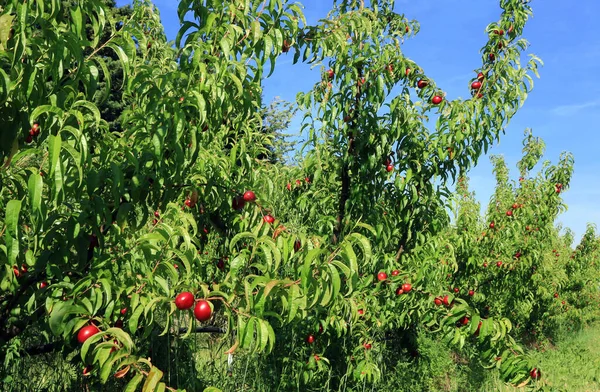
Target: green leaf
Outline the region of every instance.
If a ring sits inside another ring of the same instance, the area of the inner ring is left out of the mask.
[[[259,21],[256,19],[251,23],[252,37],[252,38],[255,43],[261,38],[262,34],[261,26]]]
[[[154,279],[160,286],[163,290],[167,298],[171,296],[168,283],[167,280],[159,276],[155,276]]]
[[[73,22],[74,33],[78,36],[82,36],[82,26],[83,28],[82,15],[81,8],[78,6],[74,6],[76,7],[71,7],[70,14],[71,12],[71,18]]]
[[[129,329],[132,334],[134,334],[138,328],[139,320],[144,310],[144,307],[145,306],[141,305],[136,308],[135,309],[128,323]]]
[[[53,177],[58,166],[60,171],[59,161],[60,157],[60,152],[62,143],[60,133],[55,136],[50,134],[49,138],[49,148],[50,174],[49,172],[50,177]]]
[[[292,322],[296,315],[298,309],[300,305],[300,301],[297,300],[301,297],[299,285],[293,284],[288,291],[288,322]]]
[[[132,378],[126,386],[124,390],[124,392],[134,392],[136,391],[138,386],[143,379],[143,375],[139,373]]]
[[[240,330],[241,337],[240,344],[240,348],[250,348],[253,341],[254,336],[255,332],[255,326],[257,319],[254,317],[250,317],[245,326],[243,333],[243,335]]]
[[[29,197],[33,214],[39,214],[41,211],[42,191],[43,183],[42,177],[36,171],[30,175],[28,182]]]
[[[8,42],[13,21],[15,16],[8,13],[6,13],[0,16],[0,45],[5,48]]]
[[[159,382],[163,375],[163,372],[159,369],[157,367],[153,366],[150,371],[142,388],[142,392],[154,392]]]
[[[225,36],[221,39],[220,44],[221,48],[223,52],[224,57],[226,58],[230,57],[231,44],[229,40],[229,36]]]
[[[17,258],[19,254],[19,245],[18,224],[21,207],[21,200],[11,200],[7,203],[5,219],[7,238],[7,250],[9,262],[14,265],[17,261]]]

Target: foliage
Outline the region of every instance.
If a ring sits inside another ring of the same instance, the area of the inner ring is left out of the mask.
[[[452,227],[446,211],[451,195],[451,179],[462,177],[499,137],[530,91],[539,60],[533,56],[525,66],[519,62],[528,45],[521,35],[532,9],[520,0],[500,0],[501,18],[487,27],[488,40],[474,78],[483,81],[468,100],[445,100],[441,88],[399,50],[402,41],[418,33],[419,24],[395,12],[392,0],[335,2],[328,18],[307,26],[300,5],[286,1],[257,2],[180,0],[178,10],[181,26],[174,48],[167,43],[157,10],[149,0],[136,0],[129,18],[117,21],[100,0],[77,1],[65,13],[59,0],[20,2],[12,0],[0,11],[0,159],[4,165],[0,177],[0,348],[7,369],[25,353],[21,344],[50,344],[85,368],[91,383],[113,383],[124,390],[199,390],[220,379],[216,374],[204,379],[196,373],[198,322],[189,310],[178,309],[173,298],[180,292],[191,291],[196,298],[210,301],[211,323],[226,330],[224,336],[209,341],[212,350],[246,360],[245,381],[250,360],[269,357],[270,368],[259,364],[251,369],[284,389],[354,389],[379,385],[386,370],[402,368],[404,356],[418,353],[419,338],[429,334],[489,367],[499,367],[502,381],[527,385],[533,364],[511,334],[533,325],[546,325],[559,318],[544,289],[554,283],[570,294],[578,315],[589,305],[575,301],[591,270],[587,263],[596,257],[597,241],[592,230],[572,260],[554,264],[546,258],[548,239],[568,247],[551,226],[562,205],[558,193],[567,188],[572,168],[570,155],[545,170],[540,178],[526,180],[514,197],[502,160],[496,159],[498,209],[511,198],[531,197],[528,219],[541,229],[530,234],[516,234],[523,222],[500,217],[504,210],[490,210],[487,218],[498,220],[498,231],[477,242],[479,221],[471,204],[460,205],[457,228]],[[280,54],[293,50],[297,61],[321,67],[324,77],[310,92],[297,94],[308,139],[297,167],[280,163],[285,145],[272,139],[288,120],[264,118],[261,81],[272,73]],[[111,95],[106,51],[117,57],[123,72],[121,131],[113,133],[96,97]],[[494,256],[516,266],[515,278],[498,279],[497,273],[472,273],[481,258]],[[531,267],[548,268],[552,274],[536,274],[524,300],[509,289],[512,282],[530,275]],[[540,157],[539,142],[529,138],[520,170],[525,177]],[[447,290],[452,280],[463,287],[486,286],[472,300]],[[78,333],[92,324],[100,331],[84,341]],[[485,309],[484,295],[494,299],[493,311]],[[447,295],[447,306],[436,306],[434,298]],[[227,371],[238,372],[241,366],[235,358]],[[272,353],[285,354],[281,363],[272,362]],[[179,365],[180,355],[192,363]],[[431,116],[435,129],[425,127]]]
[[[267,106],[262,108],[263,130],[268,135],[272,135],[272,146],[269,147],[269,161],[274,164],[279,163],[284,163],[290,160],[289,153],[295,150],[296,144],[294,141],[290,141],[289,138],[294,135],[283,133],[290,127],[291,121],[297,111],[297,107],[292,103],[276,98]]]

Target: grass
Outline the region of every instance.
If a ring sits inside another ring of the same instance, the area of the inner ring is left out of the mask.
[[[600,392],[600,325],[596,324],[574,335],[567,337],[560,341],[554,346],[549,343],[530,353],[539,365],[543,377],[536,385],[538,390],[549,391],[582,392]],[[481,390],[492,391],[517,391],[517,389],[508,387],[504,385],[492,375],[486,387]]]
[[[576,335],[559,342],[556,347],[545,347],[535,354],[539,360],[540,368],[544,373],[544,384],[552,390],[565,391],[600,391],[600,324],[587,328]]]

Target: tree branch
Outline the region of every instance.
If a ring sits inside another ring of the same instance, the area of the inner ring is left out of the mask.
[[[193,333],[215,333],[222,334],[226,333],[226,329],[214,326],[207,326],[205,327],[197,327],[190,332]],[[188,332],[186,327],[182,327],[180,328],[179,329],[179,334],[183,334]]]

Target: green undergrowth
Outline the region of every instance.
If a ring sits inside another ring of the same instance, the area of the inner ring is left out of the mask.
[[[394,376],[388,377],[389,383],[379,390],[400,391],[517,391],[527,390],[560,392],[600,392],[600,325],[596,324],[574,334],[568,335],[553,343],[547,342],[538,346],[530,347],[529,353],[542,373],[542,379],[524,388],[510,387],[501,382],[497,371],[489,371],[462,359],[460,355],[448,351],[442,346],[432,341],[422,360],[414,364],[407,364],[402,367],[397,367]]]
[[[453,351],[431,335],[421,334],[416,337],[418,351],[408,351],[400,342],[388,341],[385,353],[391,355],[379,357],[382,374],[381,380],[377,384],[336,381],[326,381],[312,386],[311,391],[378,392],[419,392],[526,391],[595,392],[600,391],[600,323],[577,332],[565,334],[559,339],[529,346],[529,354],[542,372],[542,379],[523,388],[516,388],[505,385],[501,380],[497,371],[484,369],[476,360],[467,360],[478,357],[471,347],[461,352]],[[169,340],[153,342],[154,360],[161,363],[167,372],[172,384],[188,384],[195,378],[195,390],[201,391],[208,386],[215,386],[224,391],[307,391],[291,378],[285,354],[275,352],[270,355],[236,355],[233,363],[229,366],[225,352],[229,345],[218,339],[206,335],[194,337],[174,350],[175,355],[167,355],[161,351],[175,342]],[[1,382],[2,390],[79,391],[84,390],[123,391],[123,381],[114,379],[106,385],[101,386],[81,376],[79,369],[71,364],[70,358],[61,358],[60,353],[22,359],[19,369]]]

